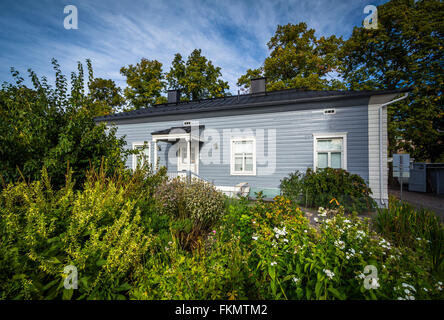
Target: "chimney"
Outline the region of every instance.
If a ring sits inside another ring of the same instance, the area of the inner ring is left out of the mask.
[[[250,94],[257,95],[265,95],[266,89],[266,77],[263,77],[259,78],[254,78],[250,79]]]
[[[174,89],[170,90],[168,90],[168,103],[179,103],[180,101],[180,90]]]

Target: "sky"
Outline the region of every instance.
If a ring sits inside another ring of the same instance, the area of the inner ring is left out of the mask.
[[[237,93],[236,81],[247,69],[260,67],[269,52],[266,45],[279,24],[306,22],[309,27],[315,29],[317,36],[343,36],[344,40],[350,36],[354,26],[360,26],[367,14],[363,12],[366,5],[379,5],[387,1],[363,0],[253,0],[182,0],[98,0],[92,1],[0,0],[0,84],[4,81],[13,82],[9,68],[13,67],[25,76],[29,67],[40,76],[46,76],[50,81],[55,79],[51,64],[52,57],[57,59],[65,76],[76,70],[77,62],[88,58],[92,60],[94,76],[113,80],[121,87],[126,87],[125,79],[120,73],[120,67],[138,63],[141,58],[155,59],[163,63],[163,70],[168,72],[175,53],[180,53],[186,58],[195,48],[202,49],[202,53],[217,66],[221,67],[223,79],[229,82],[231,93]],[[75,5],[78,13],[78,29],[64,29],[64,21],[68,14],[63,12],[66,5]]]

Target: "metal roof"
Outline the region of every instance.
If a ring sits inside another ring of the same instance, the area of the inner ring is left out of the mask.
[[[333,90],[324,90],[320,91],[291,89],[267,92],[263,94],[248,94],[228,96],[224,97],[191,101],[186,101],[175,103],[170,103],[160,104],[145,108],[98,117],[93,120],[98,121],[109,121],[147,117],[161,116],[174,114],[226,110],[244,108],[251,108],[285,104],[310,102],[337,99],[350,98],[369,97],[367,96],[407,92],[411,89],[384,90],[347,91]]]

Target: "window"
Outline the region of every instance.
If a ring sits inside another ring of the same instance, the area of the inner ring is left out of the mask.
[[[149,164],[150,162],[150,153],[149,144],[141,142],[142,143],[133,143],[132,147],[133,147],[134,150],[140,150],[138,154],[133,154],[133,161],[132,165],[134,171],[138,166],[141,167],[146,163]]]
[[[238,138],[231,140],[231,175],[256,175],[256,146],[254,138],[246,138],[244,139]]]
[[[347,169],[346,148],[346,134],[314,134],[314,169],[319,168],[324,168],[329,167],[338,169],[342,168],[343,169]]]

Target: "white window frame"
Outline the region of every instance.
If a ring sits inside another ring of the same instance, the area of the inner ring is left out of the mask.
[[[313,170],[316,172],[318,160],[317,143],[318,139],[334,139],[341,138],[342,140],[341,163],[341,168],[345,170],[347,170],[347,132],[342,132],[340,133],[313,133]]]
[[[132,148],[134,151],[137,147],[142,146],[142,147],[145,146],[148,148],[148,160],[147,158],[148,164],[151,164],[151,142],[147,141],[143,141],[141,142],[133,142],[132,144]],[[138,158],[136,154],[133,154],[132,157],[132,169],[135,170],[136,170],[137,164],[137,158]]]
[[[230,175],[239,176],[255,176],[256,174],[256,138],[252,136],[247,136],[249,137],[232,137],[230,140]],[[246,171],[238,172],[240,171],[235,171],[235,164],[233,148],[234,142],[238,142],[239,141],[252,141],[253,143],[253,170],[250,172],[244,172]]]

